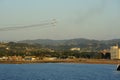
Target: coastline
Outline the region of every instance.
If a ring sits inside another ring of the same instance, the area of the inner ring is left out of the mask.
[[[92,64],[116,64],[114,65],[120,64],[120,60],[115,60],[101,59],[58,59],[56,60],[44,60],[30,61],[0,61],[0,64],[27,64],[40,63],[78,63],[81,64],[79,63]]]

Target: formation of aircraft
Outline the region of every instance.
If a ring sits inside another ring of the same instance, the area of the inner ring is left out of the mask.
[[[0,28],[0,31],[4,31],[15,30],[21,29],[32,28],[44,26],[50,25],[55,26],[56,24],[56,19],[52,19],[51,21],[46,21],[38,24],[26,25],[20,26],[8,27],[4,27]]]

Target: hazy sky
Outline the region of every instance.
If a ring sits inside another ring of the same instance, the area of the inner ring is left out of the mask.
[[[5,40],[7,41],[12,40],[16,40],[35,39],[63,39],[80,38],[95,39],[100,40],[113,39],[120,38],[120,0],[0,0],[0,29],[2,28],[9,27],[16,27],[21,26],[19,27],[30,25],[38,24],[42,24],[53,21],[52,20],[52,19],[56,19],[57,23],[56,26],[52,25],[53,24],[45,25],[40,25],[39,27],[35,27],[23,29],[13,30],[4,31],[0,30],[0,36],[0,40]]]

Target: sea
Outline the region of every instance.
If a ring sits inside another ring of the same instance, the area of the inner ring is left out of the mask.
[[[39,64],[0,64],[0,80],[120,80],[120,71],[116,71],[117,66],[116,65],[102,64],[82,64],[66,63],[41,63]]]

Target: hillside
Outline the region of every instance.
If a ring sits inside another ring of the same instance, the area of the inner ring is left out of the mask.
[[[88,47],[97,48],[98,50],[103,49],[109,49],[111,45],[112,46],[120,43],[120,39],[106,40],[100,40],[102,41],[97,40],[93,40],[81,38],[76,38],[78,39],[74,39],[62,40],[58,40],[44,39],[29,40],[18,41],[18,43],[22,43],[35,44],[39,44],[45,47],[55,48],[58,49],[56,48],[63,49],[68,49],[74,47],[87,48]]]

